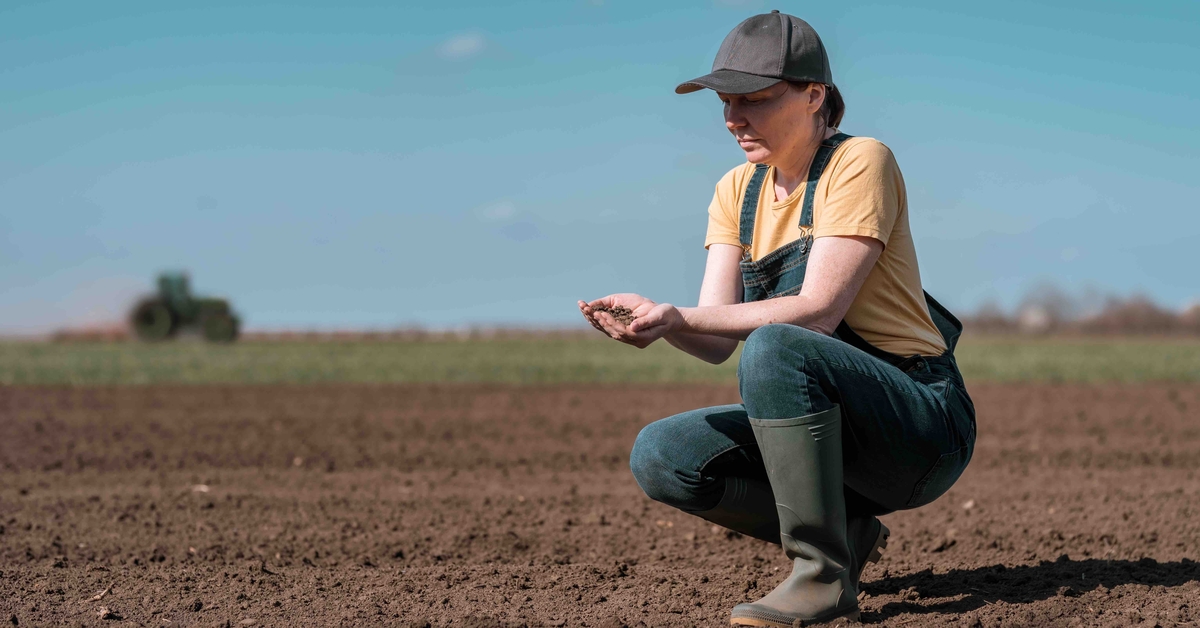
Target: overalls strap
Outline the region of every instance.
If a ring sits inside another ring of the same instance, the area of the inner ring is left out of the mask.
[[[754,172],[744,194],[739,223],[739,236],[741,245],[747,256],[751,245],[762,186],[769,167],[765,164],[756,164]]]
[[[824,141],[818,149],[810,167],[803,197],[802,210],[799,225],[801,227],[811,227],[813,223],[813,211],[815,192],[819,181],[832,155],[843,142],[852,136],[842,133],[837,133]]]
[[[962,322],[946,308],[926,292],[924,294],[931,318],[946,342],[948,352],[952,354],[963,330]]]
[[[947,347],[945,355],[953,355],[958,340],[963,329],[962,324],[952,313],[938,302],[927,292],[923,292],[931,319],[942,336]],[[899,367],[904,371],[920,362],[921,356],[900,356],[887,352],[872,345],[851,329],[843,319],[835,330],[835,337],[874,356]]]

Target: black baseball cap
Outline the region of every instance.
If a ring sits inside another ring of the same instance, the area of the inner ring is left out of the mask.
[[[801,83],[820,83],[833,86],[832,76],[826,50],[816,31],[804,20],[775,10],[770,13],[753,16],[743,21],[726,36],[714,61],[711,73],[681,84],[674,90],[680,95],[708,88],[722,93],[743,94],[759,91],[784,80]]]

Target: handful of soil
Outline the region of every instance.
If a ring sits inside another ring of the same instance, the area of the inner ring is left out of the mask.
[[[627,326],[635,319],[634,318],[632,311],[622,306],[616,306],[610,309],[604,306],[599,306],[592,309],[596,312],[607,312],[616,320]]]

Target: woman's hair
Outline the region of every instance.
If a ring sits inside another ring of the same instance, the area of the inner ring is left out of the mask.
[[[844,101],[840,92],[834,85],[826,84],[825,97],[820,112],[827,126],[835,128],[839,126],[842,120],[845,109]],[[802,90],[812,83],[805,83],[791,82],[792,85]]]
[[[843,98],[838,89],[833,85],[826,85],[826,94],[821,111],[825,118],[827,126],[835,128],[839,126],[844,115],[845,107]]]

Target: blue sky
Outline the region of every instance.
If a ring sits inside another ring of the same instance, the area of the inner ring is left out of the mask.
[[[744,159],[722,124],[718,99],[709,92],[677,97],[673,85],[707,71],[723,36],[745,16],[775,8],[804,17],[822,34],[847,105],[843,131],[879,138],[895,151],[906,179],[925,288],[952,307],[967,311],[990,299],[1011,308],[1031,286],[1050,279],[1069,289],[1145,294],[1178,308],[1200,297],[1195,270],[1200,234],[1200,129],[1194,113],[1200,110],[1200,2],[835,3],[554,1],[550,2],[207,2],[193,9],[163,2],[7,2],[0,4],[0,333],[27,333],[116,319],[160,269],[187,268],[199,293],[228,296],[251,328],[451,327],[472,324],[575,325],[574,300],[629,290],[682,305],[694,304],[703,266],[706,211],[717,178]]]

